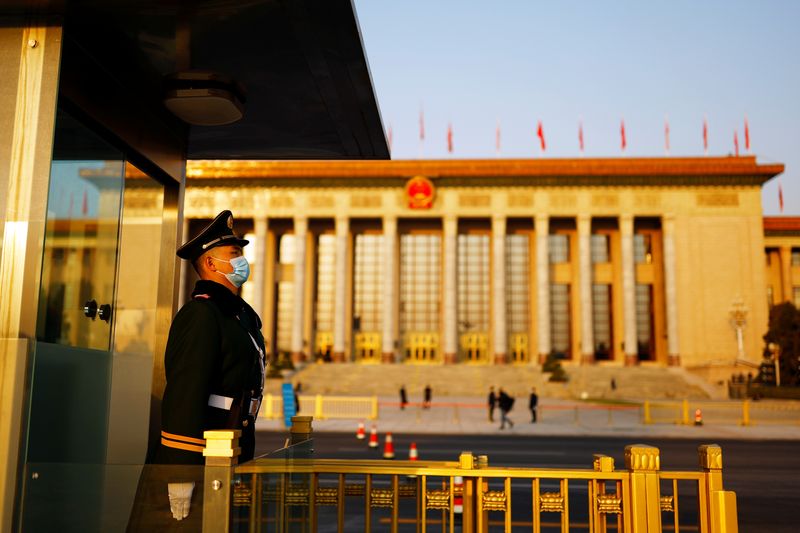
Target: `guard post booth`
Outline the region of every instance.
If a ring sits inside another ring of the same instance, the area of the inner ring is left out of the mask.
[[[178,263],[174,253],[182,237],[182,204],[186,159],[299,159],[388,158],[388,151],[353,7],[348,0],[165,1],[161,0],[8,0],[0,9],[0,306],[0,531],[124,531],[148,448],[149,428],[157,428],[160,397],[163,390],[163,352],[170,323],[177,306]]]

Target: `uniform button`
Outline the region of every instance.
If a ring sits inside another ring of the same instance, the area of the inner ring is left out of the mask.
[[[249,420],[245,419],[242,423],[243,427],[247,427],[249,424]]]

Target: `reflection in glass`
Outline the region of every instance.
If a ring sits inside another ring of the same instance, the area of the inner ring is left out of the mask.
[[[529,311],[530,292],[529,277],[530,272],[529,235],[506,235],[506,312],[508,333],[527,333],[530,324]]]
[[[458,310],[459,332],[477,332],[486,333],[489,329],[489,295],[490,291],[489,268],[489,235],[469,234],[459,234],[458,239],[458,271],[457,275],[458,287]]]

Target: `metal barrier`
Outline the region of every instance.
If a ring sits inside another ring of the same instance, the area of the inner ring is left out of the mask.
[[[683,400],[681,401],[645,401],[642,406],[642,420],[644,424],[675,424],[690,425],[696,423],[695,418],[698,408],[702,424],[735,424],[747,426],[752,425],[775,424],[800,424],[800,406],[786,403],[771,403],[767,401],[756,402],[751,400],[718,402],[704,401]]]
[[[301,413],[313,413],[314,418],[318,420],[331,419],[377,419],[379,414],[377,397],[336,396],[310,395],[298,395]],[[259,417],[267,419],[283,419],[283,401],[280,395],[266,394],[263,399]]]
[[[215,446],[206,450],[207,464],[204,492],[204,531],[224,532],[233,531],[317,531],[322,523],[326,530],[345,531],[383,529],[396,533],[401,524],[416,524],[416,530],[425,533],[431,526],[444,532],[485,533],[492,526],[502,526],[505,533],[522,526],[538,533],[544,528],[557,528],[563,532],[578,528],[600,533],[613,529],[619,532],[699,531],[703,533],[738,532],[735,492],[722,490],[722,448],[712,444],[699,446],[699,471],[661,472],[659,448],[643,445],[625,446],[625,470],[615,470],[613,457],[594,455],[591,469],[551,469],[489,466],[488,456],[475,457],[469,452],[462,452],[458,461],[400,461],[370,460],[258,459],[236,467],[234,463],[238,442],[234,432],[206,432],[205,438]],[[221,469],[219,461],[227,461],[230,466]],[[557,521],[548,520],[555,514]]]

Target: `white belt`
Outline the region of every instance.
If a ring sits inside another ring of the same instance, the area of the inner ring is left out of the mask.
[[[209,406],[225,410],[230,410],[233,404],[234,398],[214,394],[210,394],[208,402]],[[260,405],[260,401],[257,397],[250,400],[248,415],[256,417],[258,413]]]

